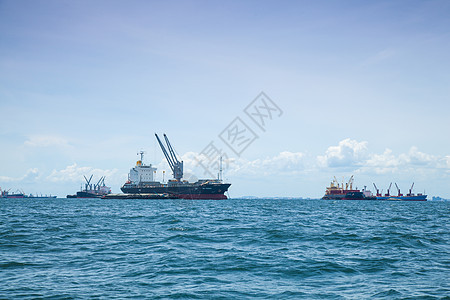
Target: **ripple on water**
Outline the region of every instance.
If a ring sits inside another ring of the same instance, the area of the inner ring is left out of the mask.
[[[225,298],[357,299],[364,298],[444,298],[450,294],[449,277],[450,203],[406,203],[304,200],[195,201],[183,200],[164,201],[144,200],[58,199],[30,202],[23,199],[19,201],[0,200],[0,298],[12,299],[45,298],[69,299],[88,298]]]

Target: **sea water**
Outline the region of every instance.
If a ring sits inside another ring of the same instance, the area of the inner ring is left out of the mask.
[[[450,299],[450,202],[333,201],[315,200],[174,200],[28,199],[1,199],[0,204],[0,299],[33,299],[37,298],[66,299],[94,298],[105,299],[147,298],[228,299],[276,298],[285,299],[361,299],[365,298],[410,299]]]

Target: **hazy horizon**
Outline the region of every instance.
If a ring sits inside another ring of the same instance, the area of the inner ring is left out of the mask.
[[[396,182],[405,193],[414,181],[414,192],[450,199],[450,141],[448,137],[450,96],[450,1],[284,1],[245,2],[179,1],[164,2],[148,1],[0,1],[0,187],[5,190],[58,195],[64,197],[79,190],[85,176],[93,174],[94,180],[106,175],[105,183],[117,194],[138,157],[136,152],[145,151],[144,162],[158,167],[157,179],[161,180],[164,169],[166,181],[171,173],[153,133],[166,133],[179,156],[184,160],[186,175],[201,178],[217,176],[217,165],[210,165],[208,174],[197,164],[201,153],[212,143],[225,155],[223,178],[232,184],[229,191],[232,198],[244,196],[321,197],[334,177],[347,181],[352,174],[359,189],[366,186],[374,192],[373,183],[385,192],[390,183]],[[234,141],[229,129],[247,128],[248,136]],[[268,105],[264,108],[259,97],[263,91]]]

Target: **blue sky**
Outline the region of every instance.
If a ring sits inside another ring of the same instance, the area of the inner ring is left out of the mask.
[[[416,191],[450,198],[450,141],[448,137],[450,102],[450,3],[445,1],[246,1],[18,1],[0,1],[0,188],[63,195],[78,191],[84,175],[107,176],[106,181],[116,193],[126,179],[129,168],[134,165],[139,150],[146,150],[145,161],[168,171],[153,133],[167,133],[179,155],[184,158],[186,171],[202,178],[194,159],[212,141],[229,153],[230,159],[223,176],[232,183],[229,195],[284,196],[320,197],[333,176],[349,178],[353,174],[359,186],[376,184],[385,190],[390,182],[398,182],[404,191],[415,181]],[[258,138],[238,157],[217,136],[237,117],[255,126],[242,110],[263,90],[284,113],[267,123],[266,131],[254,128]]]

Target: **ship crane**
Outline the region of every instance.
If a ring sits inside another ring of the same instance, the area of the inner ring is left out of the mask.
[[[89,179],[89,181],[86,177],[86,176],[83,175],[84,179],[85,177],[86,182],[87,182],[85,186],[86,186],[86,190],[88,190],[89,187],[89,190],[92,190],[92,184],[90,184],[91,180],[92,180],[93,174],[92,174]]]
[[[375,184],[374,182],[373,184],[375,188],[377,197],[381,196],[381,192],[380,194],[379,190]]]
[[[391,182],[388,189],[387,188],[387,193],[384,195],[387,197],[391,196],[390,195],[390,189],[392,185],[392,182]]]
[[[163,134],[167,147],[168,151],[166,149],[157,134],[155,132],[155,135],[162,150],[171,169],[173,173],[173,176],[175,180],[180,181],[183,176],[183,161],[179,161],[166,135],[167,134]]]
[[[336,176],[334,176],[334,180],[337,186],[337,188],[340,188],[340,185],[337,179],[336,180]]]
[[[94,190],[99,190],[102,184],[103,181],[103,185],[104,187],[104,182],[105,176],[102,176],[97,183],[98,184],[94,184]]]
[[[353,187],[352,187],[354,180],[354,176],[352,175],[349,180],[347,184],[346,185],[346,189],[347,191],[349,187],[350,190],[353,190]]]
[[[395,185],[398,191],[398,196],[400,197],[404,195],[402,194],[401,194],[400,190],[397,184],[395,182]]]
[[[414,183],[413,181],[411,188],[409,190],[409,194],[406,196],[413,196],[412,191],[414,184]]]

